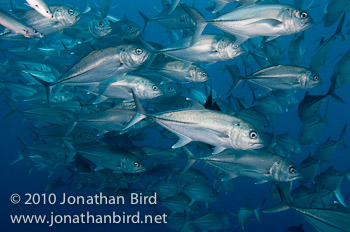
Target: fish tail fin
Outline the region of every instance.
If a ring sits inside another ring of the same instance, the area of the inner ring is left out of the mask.
[[[181,0],[172,0],[171,3],[168,13],[169,14],[171,14],[175,9],[178,5],[180,1]]]
[[[19,110],[18,110],[14,104],[14,102],[5,101],[5,104],[9,107],[10,111],[5,115],[1,118],[4,119],[5,119],[9,117],[18,112],[21,113],[23,113]]]
[[[231,76],[233,83],[228,92],[227,95],[231,95],[231,94],[234,90],[241,82],[242,80],[239,75],[237,75],[231,66],[227,65],[225,65],[226,70],[227,69]]]
[[[291,197],[284,192],[281,187],[277,184],[277,186],[276,184],[277,190],[281,199],[281,203],[280,204],[263,211],[265,213],[273,213],[283,211],[289,209],[292,202]]]
[[[22,145],[23,147],[21,151],[21,153],[24,153],[28,148],[28,146],[20,137],[16,136],[18,140]]]
[[[261,221],[260,217],[259,212],[266,201],[268,199],[265,197],[262,202],[260,202],[258,206],[257,206],[255,210],[254,208],[254,213],[259,223],[261,223]]]
[[[143,13],[140,11],[138,11],[140,15],[144,21],[144,25],[142,31],[142,33],[143,35],[146,28],[146,26],[147,26],[149,21],[150,21],[149,17],[148,17]]]
[[[30,73],[27,73],[31,76],[44,87],[46,92],[46,97],[47,103],[49,106],[51,98],[51,94],[54,83],[50,83],[43,80],[35,76]]]
[[[122,130],[122,131],[126,130],[137,123],[143,119],[147,117],[146,113],[139,100],[132,89],[131,90],[132,94],[136,105],[137,111],[133,118],[132,118]]]
[[[183,147],[182,148],[182,149],[184,152],[187,158],[187,162],[185,166],[182,170],[180,174],[180,177],[189,170],[191,166],[197,161],[193,153],[185,146]]]
[[[88,12],[92,11],[92,10],[89,0],[84,0],[85,6],[84,11],[83,9],[82,14],[88,13]]]
[[[334,192],[335,197],[336,197],[340,204],[344,206],[344,207],[348,207],[347,206],[343,197],[341,193],[341,189],[339,188],[342,186],[339,186]]]
[[[190,46],[191,46],[197,41],[204,30],[207,24],[208,24],[200,13],[199,13],[195,11],[185,4],[181,4],[181,6],[184,10],[193,20],[196,24],[196,28],[191,41]]]
[[[345,36],[342,34],[342,30],[345,17],[345,15],[344,13],[338,25],[336,30],[335,35],[336,38],[341,40],[343,41],[345,40]]]
[[[331,85],[328,91],[327,96],[330,96],[336,100],[342,103],[345,103],[345,101],[335,93],[335,89],[337,80],[336,77],[333,76],[333,77],[331,81]]]
[[[66,164],[70,163],[70,162],[74,157],[76,154],[76,150],[73,146],[67,139],[63,138],[63,143],[68,150],[69,152],[69,154],[66,160]]]
[[[347,127],[347,123],[346,123],[343,128],[340,134],[338,141],[338,143],[341,143],[345,149],[346,148],[347,148],[346,144],[345,143],[345,139],[344,141],[345,134]]]

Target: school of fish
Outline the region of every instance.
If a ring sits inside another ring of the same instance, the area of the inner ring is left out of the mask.
[[[336,121],[342,128],[337,139],[330,136],[326,141],[319,140],[319,135],[331,129],[335,122],[328,122],[329,108],[336,103],[347,109],[349,101],[336,92],[350,87],[350,27],[349,22],[350,0],[311,1],[295,0],[216,0],[208,1],[170,0],[151,1],[160,8],[150,15],[135,5],[135,10],[145,24],[139,25],[124,16],[119,18],[111,11],[119,2],[103,0],[97,2],[86,0],[84,9],[58,1],[49,5],[43,0],[27,0],[25,5],[11,1],[0,8],[1,94],[6,106],[4,120],[10,120],[15,115],[21,115],[23,127],[31,136],[31,140],[18,137],[19,144],[18,155],[10,165],[25,161],[31,169],[37,169],[49,175],[46,192],[69,186],[76,190],[90,189],[107,194],[127,194],[137,191],[149,194],[156,192],[160,203],[156,210],[168,213],[168,227],[177,232],[235,230],[248,228],[253,214],[259,223],[264,223],[259,212],[274,213],[291,209],[301,216],[318,232],[350,232],[350,215],[348,196],[344,191],[344,183],[349,184],[350,170],[338,170],[332,159],[340,148],[349,153],[346,142],[347,121]],[[256,184],[270,185],[270,191],[247,197],[247,203],[243,202],[238,211],[212,208],[224,193],[234,198],[236,178],[252,178]],[[276,121],[283,117],[298,120],[301,124],[297,135],[277,126]],[[286,232],[303,231],[304,224],[284,228]],[[325,94],[312,94],[323,86],[327,86]],[[294,158],[298,155],[304,157],[298,165]],[[156,31],[159,41],[149,40]],[[325,69],[334,70],[332,75],[325,75]],[[331,51],[336,51],[337,57],[330,58]],[[319,40],[308,41],[311,34]],[[335,50],[340,43],[343,50]]]

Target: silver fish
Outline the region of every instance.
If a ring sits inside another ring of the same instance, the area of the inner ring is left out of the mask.
[[[46,18],[41,15],[35,10],[30,10],[25,13],[22,17],[23,21],[28,24],[35,28],[41,32],[46,35],[59,31],[63,30],[63,29],[71,26],[78,21],[80,14],[79,9],[73,6],[59,5],[54,5],[50,7],[52,14],[52,18]]]
[[[9,29],[28,38],[42,38],[44,35],[40,32],[32,27],[28,25],[24,22],[22,22],[9,14],[5,11],[1,9],[0,10],[0,24]],[[6,31],[1,33],[7,35],[9,32],[5,30]]]
[[[230,149],[218,154],[214,154],[206,157],[196,157],[184,146],[184,150],[189,160],[189,162],[184,170],[194,163],[192,162],[198,160],[224,171],[223,175],[221,177],[222,180],[226,180],[235,178],[239,176],[246,176],[256,178],[258,183],[264,183],[269,181],[288,182],[296,180],[301,178],[301,176],[291,161],[281,156],[257,150],[242,151]]]
[[[238,39],[234,42],[238,45],[242,43],[247,39],[259,36],[269,36],[269,41],[279,36],[293,34],[305,30],[310,27],[314,22],[307,12],[288,5],[272,4],[255,4],[239,7],[212,20],[205,20],[198,14],[184,5],[184,9],[195,19],[197,26],[196,32],[193,37],[192,44],[197,40],[207,24],[213,25],[233,35]]]
[[[198,39],[191,47],[190,45],[191,41],[190,37],[185,38],[165,48],[158,51],[159,52],[177,59],[185,61],[194,62],[210,62],[210,63],[232,59],[240,55],[244,51],[237,45],[235,45],[235,41],[226,36],[218,35],[201,35]]]
[[[204,110],[180,110],[154,114],[150,114],[145,112],[135,94],[133,93],[136,105],[138,110],[137,113],[124,129],[126,129],[148,116],[154,119],[159,124],[176,134],[179,138],[176,144],[173,145],[172,148],[179,148],[193,141],[200,141],[215,146],[213,153],[218,153],[228,148],[232,148],[244,150],[257,149],[262,148],[263,144],[258,134],[251,125],[238,118],[216,111],[202,109]]]
[[[137,68],[145,62],[149,56],[149,52],[140,46],[132,44],[127,45],[119,45],[121,46],[107,48],[91,52],[86,56],[80,60],[63,74],[58,80],[51,85],[62,84],[70,84],[93,83],[100,82],[114,76],[123,76],[128,72]]]
[[[26,1],[30,7],[34,9],[38,12],[43,16],[50,19],[50,18],[54,17],[53,16],[52,12],[51,12],[49,7],[45,1],[43,0],[26,0]]]

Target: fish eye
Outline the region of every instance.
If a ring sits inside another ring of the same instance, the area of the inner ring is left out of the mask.
[[[158,90],[158,87],[155,85],[153,85],[152,88],[155,92],[156,91]]]
[[[318,81],[319,77],[318,76],[314,76],[313,79],[314,81]]]
[[[47,11],[45,12],[48,14],[51,12]]]
[[[104,24],[101,20],[99,23],[99,27],[103,27],[104,25]]]
[[[139,163],[135,161],[134,163],[134,167],[139,167]]]
[[[138,48],[135,50],[137,55],[138,55],[142,54],[143,50],[139,48]]]
[[[308,14],[305,12],[301,12],[300,15],[301,20],[302,19],[307,18]]]
[[[201,74],[202,76],[206,76],[206,73],[202,72]]]
[[[134,27],[133,26],[129,26],[129,30],[132,31],[133,31]]]
[[[296,171],[297,170],[293,167],[290,167],[289,169],[289,173],[294,174]]]
[[[172,88],[171,86],[167,86],[169,87],[167,88],[169,91],[173,89]]]
[[[38,31],[34,29],[33,31],[34,33],[38,33]]]
[[[72,15],[74,14],[74,10],[73,9],[69,9],[68,12],[71,16]]]
[[[251,131],[249,134],[249,136],[251,139],[255,139],[259,136],[258,135],[255,131]]]

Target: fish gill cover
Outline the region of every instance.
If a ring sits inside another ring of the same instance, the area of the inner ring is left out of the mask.
[[[347,129],[350,113],[349,101],[350,59],[350,2],[346,0],[279,0],[219,0],[203,1],[177,0],[117,1],[111,0],[63,1],[5,1],[0,2],[1,100],[1,193],[1,231],[203,231],[350,231],[349,188],[350,173],[349,138]]]

